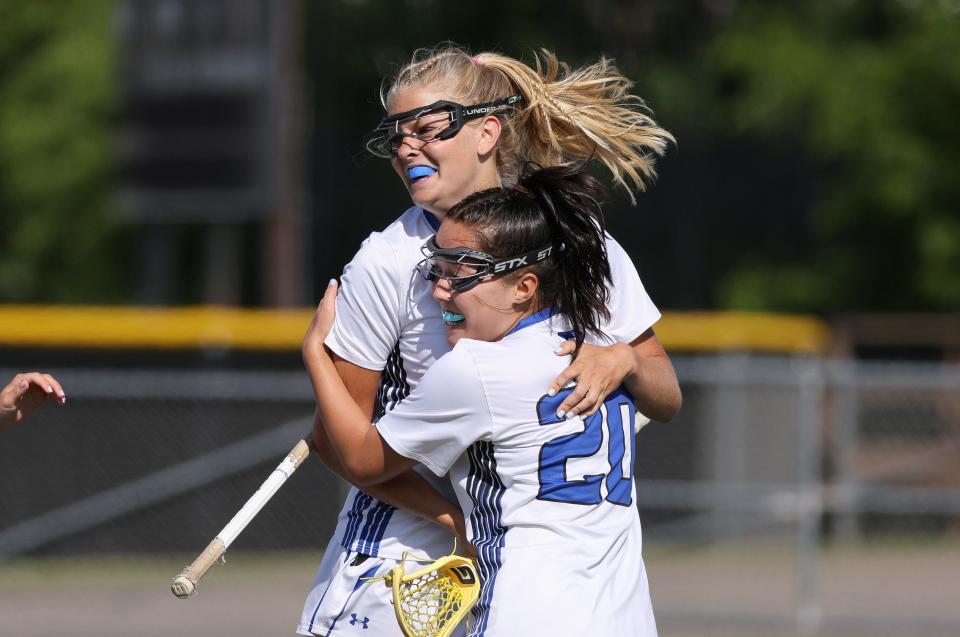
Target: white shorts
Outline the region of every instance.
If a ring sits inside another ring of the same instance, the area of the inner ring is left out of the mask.
[[[403,637],[393,609],[391,591],[382,580],[368,582],[367,578],[381,576],[397,565],[396,561],[367,556],[349,551],[331,543],[323,557],[304,605],[297,631],[299,635],[313,636],[358,635],[360,629],[365,637],[376,635]]]

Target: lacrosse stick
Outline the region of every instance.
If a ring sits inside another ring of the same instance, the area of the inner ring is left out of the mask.
[[[276,492],[308,456],[312,447],[312,441],[301,440],[297,444],[251,497],[196,559],[181,572],[173,581],[171,587],[173,594],[182,599],[188,598],[195,593],[200,580],[215,563],[223,558],[225,551]]]

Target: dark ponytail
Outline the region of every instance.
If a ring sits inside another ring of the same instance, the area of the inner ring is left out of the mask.
[[[578,350],[586,334],[603,335],[600,325],[609,318],[607,284],[612,280],[604,236],[604,225],[600,204],[605,194],[603,186],[579,166],[560,166],[545,168],[531,166],[514,187],[489,189],[472,194],[453,207],[444,218],[464,224],[476,232],[480,249],[499,259],[522,254],[549,245],[555,247],[551,257],[530,267],[539,277],[539,303],[541,307],[552,307],[569,320],[574,330]]]

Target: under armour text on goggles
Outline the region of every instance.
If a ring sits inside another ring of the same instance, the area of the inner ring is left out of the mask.
[[[373,155],[389,159],[395,155],[406,138],[416,139],[424,144],[452,138],[459,132],[465,122],[514,107],[522,101],[522,96],[515,95],[490,102],[466,106],[454,102],[442,100],[407,111],[386,117],[380,123],[367,137],[366,147]],[[431,118],[423,123],[423,118]]]
[[[470,290],[487,277],[506,273],[536,264],[550,257],[556,246],[550,245],[513,257],[499,260],[488,254],[468,247],[438,248],[434,236],[430,237],[420,250],[426,257],[417,264],[417,269],[426,280],[446,279],[453,291],[462,292]]]

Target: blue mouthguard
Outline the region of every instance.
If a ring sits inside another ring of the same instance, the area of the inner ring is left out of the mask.
[[[443,311],[442,316],[443,320],[447,323],[458,323],[463,321],[466,319],[463,315],[447,311]]]
[[[407,171],[408,178],[412,180],[422,177],[428,176],[436,173],[437,169],[427,166],[416,166],[410,167]]]

